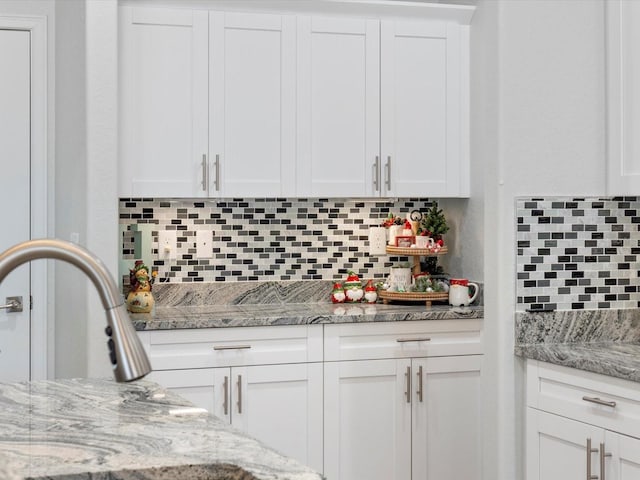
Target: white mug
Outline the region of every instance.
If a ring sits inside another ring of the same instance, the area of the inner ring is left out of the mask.
[[[477,284],[468,281],[468,285],[462,285],[454,284],[450,286],[449,293],[449,304],[453,306],[467,306],[473,302],[476,298],[479,292],[479,288]],[[472,296],[470,296],[469,291],[470,286],[474,288],[474,292]]]
[[[417,249],[418,248],[432,248],[435,244],[433,238],[426,236],[416,236],[416,240],[415,240]]]

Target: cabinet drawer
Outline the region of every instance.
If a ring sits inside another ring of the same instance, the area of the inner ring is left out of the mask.
[[[322,361],[322,325],[317,325],[290,326],[247,327],[231,328],[149,331],[138,333],[148,353],[153,370],[163,370],[263,364],[296,363]]]
[[[412,321],[375,323],[325,325],[324,361],[332,361],[439,356],[482,354],[481,335],[481,319],[461,319],[455,320]]]
[[[530,407],[564,416],[610,430],[634,436],[640,437],[640,384],[606,376],[532,360],[527,360],[527,403]]]

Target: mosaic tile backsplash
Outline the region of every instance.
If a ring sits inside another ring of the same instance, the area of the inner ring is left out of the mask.
[[[608,198],[538,198],[518,199],[516,203],[517,223],[517,306],[518,311],[532,310],[632,309],[640,307],[640,197],[612,197]]]
[[[152,258],[152,268],[158,271],[158,282],[262,281],[297,280],[344,280],[347,270],[353,270],[364,279],[372,278],[381,279],[387,276],[392,265],[406,261],[407,257],[387,256],[369,256],[369,226],[377,226],[391,212],[404,218],[412,210],[426,211],[433,203],[428,199],[403,199],[398,201],[339,199],[143,199],[120,199],[119,209],[122,238],[122,263],[131,265],[138,256],[134,231],[146,229],[151,236],[150,247],[152,252],[145,252],[143,258]],[[178,241],[175,260],[158,260],[158,234],[159,230],[177,230]],[[212,258],[197,258],[195,244],[198,230],[211,231]]]

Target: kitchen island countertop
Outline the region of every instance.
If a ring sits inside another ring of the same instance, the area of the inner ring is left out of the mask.
[[[72,480],[104,478],[139,478],[143,479],[194,478],[187,474],[197,471],[209,473],[208,478],[275,480],[321,480],[321,476],[297,462],[281,455],[172,393],[152,382],[141,380],[123,385],[110,380],[72,379],[8,384],[0,384],[0,476],[3,480],[42,479]],[[131,468],[143,472],[144,476],[99,476],[98,472],[130,472]]]

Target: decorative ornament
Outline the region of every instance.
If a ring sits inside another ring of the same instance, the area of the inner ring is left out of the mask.
[[[144,264],[142,260],[136,260],[133,269],[130,269],[130,289],[126,301],[128,311],[134,313],[150,313],[155,303],[155,300],[151,292],[153,283],[158,272],[153,272],[150,276],[148,267]]]
[[[344,289],[346,297],[345,301],[349,303],[356,303],[362,301],[364,295],[364,291],[362,287],[362,284],[357,274],[353,271],[349,271],[347,279],[344,283]]]
[[[364,298],[366,302],[371,304],[376,303],[378,296],[377,291],[377,287],[374,285],[372,280],[369,280],[364,290]]]
[[[333,285],[333,289],[331,295],[331,299],[332,303],[342,303],[344,302],[346,297],[344,289],[341,283],[336,283]]]

